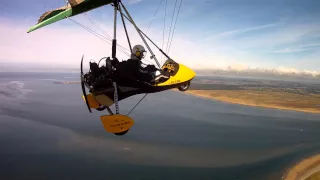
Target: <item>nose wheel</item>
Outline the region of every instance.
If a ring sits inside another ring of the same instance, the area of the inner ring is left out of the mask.
[[[179,91],[182,91],[183,92],[189,89],[190,85],[190,81],[186,82],[185,84],[183,84],[178,87]]]

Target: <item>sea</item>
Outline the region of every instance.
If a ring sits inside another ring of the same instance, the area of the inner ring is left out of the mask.
[[[129,114],[136,121],[133,127],[125,136],[118,136],[105,132],[99,117],[108,111],[97,111],[89,112],[82,98],[81,84],[57,84],[56,81],[79,81],[80,73],[66,73],[0,72],[0,179],[48,179],[88,179],[93,180],[97,179],[120,180],[124,179],[137,180],[175,180],[179,179],[188,180],[262,180],[281,179],[292,166],[299,161],[320,152],[320,115],[316,114],[246,106],[222,102],[194,96],[181,92],[171,90],[150,94]],[[144,95],[133,96],[119,102],[120,114],[127,114]]]

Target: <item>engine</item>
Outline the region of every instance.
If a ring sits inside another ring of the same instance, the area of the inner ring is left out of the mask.
[[[84,80],[86,85],[87,84],[90,88],[95,90],[104,89],[108,88],[113,87],[112,82],[112,72],[106,66],[102,66],[100,68],[97,63],[93,62],[92,64],[90,61],[90,71],[84,75]]]

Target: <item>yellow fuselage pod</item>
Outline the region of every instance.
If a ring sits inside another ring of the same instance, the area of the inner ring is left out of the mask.
[[[87,97],[90,109],[91,108],[96,109],[100,107],[100,105],[109,106],[110,106],[114,103],[112,99],[111,99],[107,96],[102,94],[100,95],[95,96],[91,93],[87,95]],[[85,103],[85,99],[83,95],[82,97]]]
[[[152,86],[155,87],[163,87],[166,91],[168,86],[176,85],[180,85],[179,84],[191,81],[196,75],[196,74],[194,71],[187,67],[181,64],[179,64],[179,67],[176,73],[167,80],[165,82],[154,85]],[[100,105],[106,106],[110,106],[115,102],[112,102],[114,101],[104,94],[103,94],[96,95],[91,93],[87,95],[87,97],[90,109],[91,108],[96,109],[100,107]],[[155,91],[152,92],[158,92],[163,91],[158,89]],[[84,95],[83,97],[83,98],[85,102]],[[173,71],[175,70],[173,69],[172,69]],[[145,92],[148,93],[148,92],[149,91]],[[169,87],[172,88],[174,87]]]
[[[90,93],[90,94],[87,95],[87,97],[88,103],[90,108],[99,108],[100,105],[99,104],[96,100],[94,96]],[[85,102],[85,98],[83,94],[82,97]]]
[[[162,83],[160,83],[154,86],[166,86],[170,85],[179,84],[185,82],[187,82],[193,79],[196,75],[196,73],[192,70],[186,66],[179,64],[179,68],[177,73],[173,76],[172,76],[166,81]]]

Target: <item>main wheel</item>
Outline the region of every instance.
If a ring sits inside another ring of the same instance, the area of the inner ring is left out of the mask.
[[[185,84],[183,84],[178,87],[179,91],[182,91],[183,92],[189,89],[190,85],[190,81],[186,82]]]
[[[100,105],[100,107],[95,109],[98,111],[102,111],[106,109],[106,106]]]
[[[118,133],[113,133],[118,136],[124,135],[130,130],[126,130],[126,131]]]

